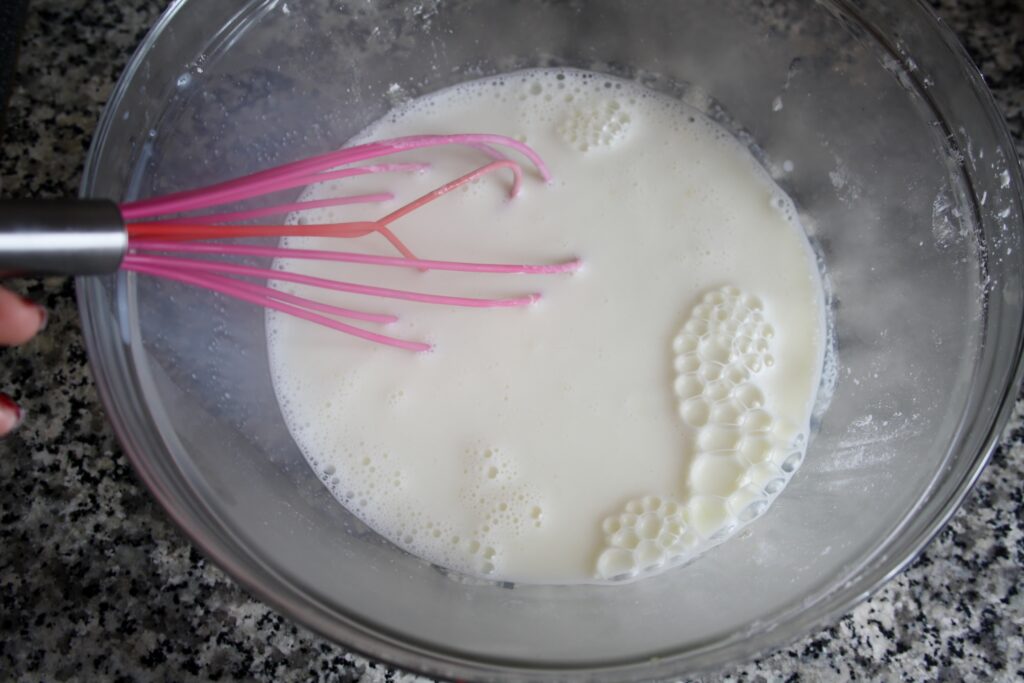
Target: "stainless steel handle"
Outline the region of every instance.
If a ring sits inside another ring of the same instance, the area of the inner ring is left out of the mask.
[[[0,277],[27,275],[91,275],[115,272],[120,265],[128,246],[127,230],[117,204],[106,200],[0,200]]]

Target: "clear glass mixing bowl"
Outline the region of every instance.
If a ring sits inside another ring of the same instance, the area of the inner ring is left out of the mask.
[[[268,375],[263,310],[174,284],[122,276],[79,280],[81,312],[95,377],[109,415],[141,478],[194,542],[252,592],[300,622],[352,648],[414,670],[460,678],[646,679],[708,668],[783,644],[845,611],[907,564],[954,510],[986,461],[1018,386],[1022,319],[1021,178],[1006,131],[978,74],[950,34],[919,3],[871,1],[607,0],[229,1],[181,0],[173,4],[142,45],[111,98],[89,157],[82,195],[127,199],[192,187],[339,146],[396,100],[478,76],[543,64],[589,68],[639,80],[703,108],[748,141],[799,206],[827,270],[838,353],[831,404],[821,418],[804,465],[773,509],[745,533],[688,567],[622,587],[543,587],[459,581],[386,543],[338,505],[306,465],[283,424]]]

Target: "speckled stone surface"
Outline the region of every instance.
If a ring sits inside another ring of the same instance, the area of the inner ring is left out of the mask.
[[[0,351],[0,388],[27,406],[29,417],[18,433],[0,444],[0,679],[29,681],[98,680],[414,680],[412,676],[350,654],[298,627],[253,599],[202,558],[171,525],[134,476],[106,422],[86,365],[70,280],[52,279],[15,285],[52,311],[47,333],[21,349]],[[1024,598],[1018,590],[1024,577],[1024,428],[1021,405],[991,463],[963,509],[917,561],[879,593],[831,626],[761,659],[708,678],[739,681],[798,680],[1012,680],[1024,677]],[[49,197],[75,194],[86,149],[101,109],[129,55],[165,3],[153,1],[34,0],[0,159],[0,191],[5,195]],[[941,0],[935,7],[961,38],[984,73],[1015,136],[1019,152],[1024,151],[1024,5],[1014,0]]]

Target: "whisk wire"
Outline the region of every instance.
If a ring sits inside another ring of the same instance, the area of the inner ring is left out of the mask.
[[[240,278],[256,278],[268,282],[285,282],[334,291],[422,303],[479,308],[522,307],[541,298],[535,293],[504,298],[481,298],[422,293],[367,285],[209,259],[184,258],[163,253],[305,259],[370,265],[485,273],[552,274],[574,272],[581,263],[576,259],[549,265],[482,264],[418,258],[393,232],[390,225],[414,211],[481,177],[507,168],[512,174],[511,199],[519,194],[523,175],[520,164],[506,156],[499,148],[514,150],[530,161],[545,182],[551,175],[539,156],[524,144],[504,136],[485,134],[464,134],[441,136],[413,136],[366,144],[294,162],[211,186],[121,205],[128,224],[129,252],[121,267],[127,271],[181,282],[275,310],[373,342],[414,351],[429,350],[429,344],[398,339],[344,323],[327,315],[373,323],[395,322],[395,315],[364,312],[321,302]],[[408,151],[443,145],[464,145],[484,153],[491,161],[426,193],[377,220],[295,225],[223,225],[263,217],[335,206],[393,199],[393,194],[385,192],[272,205],[255,209],[190,216],[185,214],[298,187],[367,174],[420,171],[429,165],[421,163],[387,163],[346,168],[340,167]],[[378,232],[401,254],[401,258],[360,253],[229,244],[203,244],[198,241],[250,237],[318,236],[344,238],[362,237]]]
[[[222,285],[212,278],[200,276],[175,269],[129,263],[122,267],[126,270],[151,275],[192,285],[224,294],[224,295],[285,313],[343,333],[385,345],[412,351],[426,351],[432,349],[430,344],[405,340],[369,331],[273,298]]]
[[[388,192],[366,194],[335,197],[318,200],[295,202],[275,205],[244,211],[229,212],[216,214],[205,214],[184,219],[178,217],[166,218],[158,218],[151,222],[171,225],[176,224],[204,224],[211,225],[219,223],[229,223],[249,220],[269,216],[283,216],[292,213],[299,213],[310,210],[363,203],[375,203],[388,201],[394,199],[394,195]]]
[[[350,252],[242,245],[168,242],[142,240],[133,244],[133,252],[157,251],[215,255],[230,255],[331,261],[426,270],[511,274],[546,274],[569,273],[578,269],[581,261],[574,259],[548,265],[474,263],[437,260],[415,259]]]
[[[165,269],[171,268],[182,271],[196,271],[229,274],[295,283],[318,288],[385,298],[462,307],[489,308],[518,307],[533,303],[540,298],[540,293],[504,298],[481,298],[428,294],[355,283],[277,270],[230,263],[159,256],[127,255],[124,264]]]

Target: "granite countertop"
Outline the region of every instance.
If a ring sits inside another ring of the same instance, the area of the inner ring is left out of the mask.
[[[0,387],[27,408],[28,419],[17,433],[0,443],[0,680],[33,680],[414,680],[412,676],[355,655],[312,634],[253,599],[191,547],[139,483],[106,422],[86,364],[71,280],[57,278],[14,283],[17,288],[50,309],[47,332],[21,349],[0,350]],[[727,680],[811,680],[888,679],[1008,680],[1024,677],[1024,599],[1018,589],[1024,576],[1024,405],[1021,401],[1004,439],[963,509],[907,570],[837,623],[768,656],[720,674]],[[79,0],[33,0],[0,160],[0,195],[46,197],[75,195],[87,147],[102,107],[130,54],[167,2],[154,0],[124,0],[114,3]],[[1014,0],[943,0],[934,3],[984,72],[1015,137],[1018,152],[1024,151],[1024,6]]]

